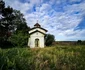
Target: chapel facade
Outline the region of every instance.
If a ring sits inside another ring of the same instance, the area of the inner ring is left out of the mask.
[[[33,28],[31,28],[29,32],[30,36],[28,42],[28,46],[31,48],[37,48],[35,47],[44,48],[45,46],[45,38],[44,40],[45,36],[45,35],[47,31],[46,29],[42,28],[40,24],[38,23],[36,23]]]

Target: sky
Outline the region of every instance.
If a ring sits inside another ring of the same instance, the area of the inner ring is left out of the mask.
[[[70,41],[85,40],[85,0],[4,0],[6,4],[7,7],[8,5],[12,7],[14,9],[22,11],[20,12],[24,14],[24,19],[25,17],[28,26],[33,27],[34,25],[37,21],[38,19],[38,23],[44,28],[48,30],[47,34],[48,33],[53,34],[55,36],[55,40],[58,41]]]

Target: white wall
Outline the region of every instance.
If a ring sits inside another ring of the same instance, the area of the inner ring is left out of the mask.
[[[38,37],[39,41],[39,46],[40,48],[44,48],[44,34],[40,33],[41,32],[38,32],[31,34],[29,39],[28,46],[30,46],[30,48],[34,48],[35,46],[35,39],[37,39]]]

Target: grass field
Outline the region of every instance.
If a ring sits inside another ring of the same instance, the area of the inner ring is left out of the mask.
[[[69,46],[65,45],[55,45],[55,46],[43,48],[42,49],[38,48],[31,49],[29,48],[16,48],[4,49],[0,49],[0,70],[85,70],[85,45],[67,45]]]

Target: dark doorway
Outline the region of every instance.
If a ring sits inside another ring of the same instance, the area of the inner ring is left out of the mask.
[[[35,47],[39,47],[39,39],[35,39]]]

